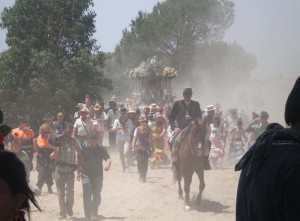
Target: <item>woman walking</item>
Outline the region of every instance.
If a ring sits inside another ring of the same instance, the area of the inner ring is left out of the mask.
[[[209,127],[209,139],[211,143],[211,148],[209,157],[212,162],[212,164],[215,169],[218,167],[217,164],[218,159],[223,157],[224,153],[224,151],[222,147],[223,133],[223,129],[220,118],[220,117],[216,115],[214,116],[213,117],[213,122]]]
[[[163,164],[165,165],[169,163],[168,157],[167,156],[164,152],[164,143],[165,145],[164,139],[166,132],[166,128],[163,121],[163,116],[158,112],[154,114],[154,119],[155,119],[154,123],[150,126],[153,138],[153,142],[155,149],[155,151],[153,155],[150,160],[150,167],[153,168],[156,166],[158,166],[158,167]]]
[[[139,181],[146,182],[146,176],[148,168],[148,161],[149,157],[153,154],[154,150],[154,148],[151,129],[148,125],[148,121],[145,115],[144,114],[139,117],[140,126],[136,128],[133,139],[132,144],[132,151],[136,151],[137,164],[139,176]]]

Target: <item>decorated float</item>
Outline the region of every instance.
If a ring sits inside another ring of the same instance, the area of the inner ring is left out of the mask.
[[[129,73],[129,77],[135,81],[135,85],[133,95],[139,100],[143,103],[149,104],[152,103],[167,103],[172,102],[174,98],[172,92],[172,80],[178,76],[178,74],[175,68],[165,65],[154,56],[153,58],[150,58],[146,61],[142,61],[138,67],[132,69]]]

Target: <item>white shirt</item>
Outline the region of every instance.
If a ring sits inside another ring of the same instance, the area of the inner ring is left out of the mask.
[[[91,134],[94,129],[94,126],[92,121],[90,120],[92,119],[87,118],[87,119],[83,121],[80,116],[80,118],[77,119],[74,124],[74,128],[77,129],[77,134],[74,135],[82,136],[86,136],[90,134]]]
[[[107,116],[110,120],[110,125],[107,126],[112,127],[113,127],[115,120],[119,118],[119,111],[117,110],[115,110],[115,112],[111,109],[110,108],[107,114]]]
[[[132,120],[128,118],[126,122],[125,123],[125,127],[127,130],[125,131],[121,129],[117,129],[116,140],[121,141],[130,141],[130,137],[132,129]],[[114,122],[113,128],[122,127],[121,123],[120,123],[119,119],[116,119]]]

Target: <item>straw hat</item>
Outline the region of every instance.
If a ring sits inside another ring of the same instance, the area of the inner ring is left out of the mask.
[[[215,109],[213,105],[212,105],[208,105],[205,110],[208,112],[216,110]]]
[[[150,108],[156,108],[157,106],[157,104],[156,103],[152,103],[150,106]]]
[[[136,111],[133,109],[129,109],[127,113],[130,114],[130,113],[134,113],[135,115]]]
[[[58,112],[57,115],[57,117],[64,117],[64,114],[62,112]]]
[[[88,115],[89,111],[84,105],[80,110],[79,112],[82,113],[87,113]]]
[[[146,117],[146,115],[142,114],[139,118],[139,122],[148,121]]]
[[[101,109],[101,105],[97,103],[96,103],[94,107],[94,110],[97,111]]]
[[[83,103],[78,103],[76,107],[80,108],[79,107],[81,108],[83,104],[84,106],[84,103]]]

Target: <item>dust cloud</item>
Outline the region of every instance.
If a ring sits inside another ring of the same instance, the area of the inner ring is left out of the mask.
[[[285,125],[284,118],[284,111],[286,100],[295,82],[296,78],[291,78],[280,77],[268,79],[248,79],[241,82],[236,82],[235,79],[229,79],[225,77],[220,77],[215,81],[220,83],[212,83],[208,76],[204,75],[194,76],[183,78],[179,80],[174,80],[173,84],[175,99],[182,99],[182,88],[187,87],[192,87],[194,91],[193,99],[199,101],[202,109],[204,109],[208,105],[212,105],[220,103],[223,115],[226,114],[229,108],[236,108],[239,110],[244,110],[247,115],[251,118],[252,111],[259,113],[262,111],[266,111],[270,114],[269,122],[277,122]]]

